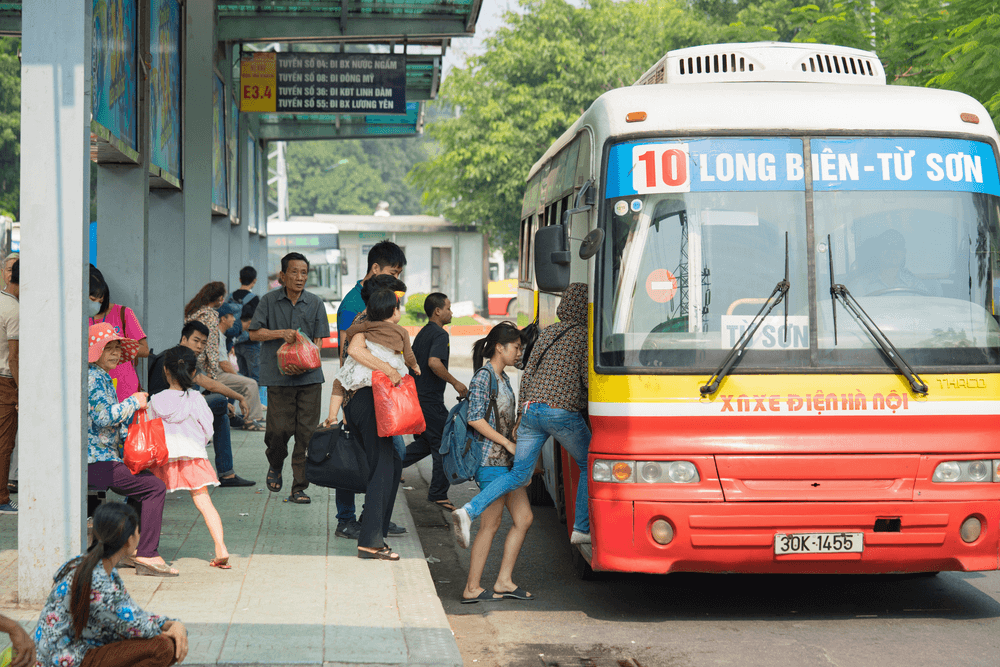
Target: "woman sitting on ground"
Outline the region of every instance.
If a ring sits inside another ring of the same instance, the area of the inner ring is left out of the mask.
[[[93,541],[86,554],[65,563],[54,578],[54,586],[40,615],[34,638],[37,648],[37,664],[46,667],[165,667],[184,660],[188,649],[187,633],[183,623],[143,611],[130,597],[116,569],[118,563],[135,549],[140,540],[137,514],[132,508],[121,503],[110,502],[100,505],[94,514]]]

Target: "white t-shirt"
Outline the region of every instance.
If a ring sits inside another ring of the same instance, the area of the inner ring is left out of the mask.
[[[19,340],[19,302],[17,298],[5,292],[0,292],[0,377],[13,378],[9,362],[9,347],[8,342],[12,340]]]

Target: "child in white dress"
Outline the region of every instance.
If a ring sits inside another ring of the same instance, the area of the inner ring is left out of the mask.
[[[215,556],[208,564],[221,569],[230,569],[228,552],[224,543],[221,519],[211,500],[206,487],[220,483],[207,458],[206,444],[213,434],[213,415],[204,397],[194,387],[192,377],[196,367],[196,356],[187,348],[179,346],[164,352],[163,373],[170,387],[150,397],[148,405],[149,419],[160,418],[163,423],[168,451],[168,463],[151,468],[151,472],[163,481],[168,491],[189,490],[196,507],[202,515],[214,542]]]
[[[379,290],[371,295],[366,309],[367,319],[351,326],[347,331],[346,338],[351,339],[360,334],[367,350],[377,359],[389,365],[392,372],[387,374],[394,383],[398,383],[403,375],[407,374],[408,368],[413,370],[416,375],[420,374],[419,366],[411,348],[409,335],[405,329],[397,324],[401,318],[398,294],[390,290]],[[350,355],[346,359],[336,378],[346,391],[354,391],[362,387],[372,386],[372,369],[361,364]],[[340,404],[335,405],[331,400],[331,419],[339,410]]]

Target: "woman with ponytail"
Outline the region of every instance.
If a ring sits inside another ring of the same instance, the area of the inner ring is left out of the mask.
[[[501,322],[492,328],[486,337],[476,342],[473,348],[473,366],[476,370],[469,386],[468,427],[482,448],[480,466],[476,474],[476,482],[481,490],[495,479],[507,473],[513,463],[516,447],[513,441],[516,410],[516,401],[505,368],[516,364],[521,357],[521,333],[511,322]],[[481,514],[480,528],[472,545],[468,578],[462,596],[463,604],[508,598],[533,599],[530,595],[512,581],[512,572],[533,517],[525,488],[515,488],[490,504]],[[498,574],[492,592],[482,588],[480,581],[493,540],[500,526],[505,505],[514,522],[504,542],[504,551]],[[458,509],[452,515],[460,514],[465,509]]]
[[[145,612],[132,600],[115,568],[123,558],[134,551],[139,542],[138,516],[132,508],[122,503],[108,502],[98,507],[94,515],[93,541],[86,553],[66,563],[55,576],[53,588],[42,611],[34,636],[37,649],[36,664],[46,667],[165,667],[184,660],[188,649],[187,633],[183,623]]]
[[[218,479],[208,460],[206,446],[213,433],[213,415],[204,397],[197,391],[193,391],[196,358],[193,351],[183,346],[177,346],[164,352],[163,372],[169,388],[154,395],[149,402],[149,418],[160,418],[163,422],[168,452],[168,461],[165,465],[153,467],[151,472],[165,483],[167,491],[188,490],[196,507],[202,515],[214,542],[215,556],[209,563],[213,568],[230,569],[229,553],[224,543],[222,522],[206,488],[211,485],[219,485]]]

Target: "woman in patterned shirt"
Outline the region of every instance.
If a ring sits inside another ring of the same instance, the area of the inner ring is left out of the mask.
[[[508,366],[514,366],[520,358],[522,342],[519,330],[511,322],[501,322],[490,331],[487,337],[476,342],[473,349],[473,365],[477,369],[469,385],[468,425],[482,448],[481,464],[476,474],[476,481],[481,489],[508,472],[513,462],[516,447],[512,439],[516,413],[516,400],[507,375],[503,370]],[[533,516],[525,488],[515,488],[491,503],[481,514],[480,528],[472,545],[469,574],[462,596],[463,604],[507,598],[530,600],[534,597],[512,582],[512,572]],[[494,537],[500,526],[504,505],[514,521],[504,544],[504,552],[493,591],[488,591],[479,584]]]
[[[94,540],[87,553],[66,563],[54,578],[54,586],[41,613],[34,635],[37,651],[36,664],[45,667],[165,667],[184,660],[188,648],[187,633],[183,623],[145,612],[132,600],[115,568],[124,557],[135,549],[139,541],[138,516],[133,509],[121,503],[108,502],[97,508],[94,517]]]

